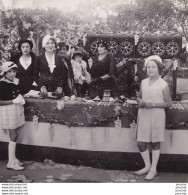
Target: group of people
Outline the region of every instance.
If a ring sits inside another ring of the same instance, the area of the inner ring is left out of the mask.
[[[102,100],[105,89],[111,89],[111,95],[115,97],[123,95],[116,76],[117,71],[114,59],[112,55],[108,53],[107,43],[104,41],[98,41],[98,55],[93,59],[89,59],[88,63],[84,59],[83,51],[75,51],[71,57],[67,56],[68,46],[60,41],[58,50],[56,41],[52,36],[47,35],[43,38],[42,45],[44,52],[38,56],[31,52],[33,45],[30,40],[21,40],[18,47],[21,52],[17,55],[12,57],[10,61],[3,63],[1,72],[2,78],[0,81],[0,124],[3,129],[8,129],[10,138],[8,149],[8,161],[7,168],[15,170],[24,170],[23,164],[15,157],[16,143],[18,136],[18,129],[25,124],[24,115],[24,110],[23,106],[25,101],[22,95],[26,94],[30,90],[34,87],[38,89],[43,96],[46,96],[48,92],[53,92],[57,95],[69,96],[75,93],[78,97],[82,97],[88,92],[92,98],[98,96]],[[137,141],[140,152],[145,164],[143,169],[135,172],[136,175],[147,174],[145,178],[149,180],[153,179],[157,174],[157,165],[160,154],[160,142],[164,142],[165,118],[165,109],[171,106],[172,102],[167,83],[160,76],[163,68],[162,59],[158,56],[151,56],[144,60],[148,78],[142,80],[137,99],[139,107],[137,125],[138,125],[137,134]],[[151,164],[148,146],[151,142],[152,148],[152,162]],[[36,86],[32,85],[36,82]]]

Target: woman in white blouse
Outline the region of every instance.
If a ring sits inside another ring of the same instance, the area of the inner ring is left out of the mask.
[[[47,94],[47,92],[54,92],[58,94],[70,95],[70,90],[68,86],[68,75],[67,70],[60,57],[55,54],[55,51],[57,47],[57,44],[55,40],[52,36],[48,35],[46,35],[43,39],[42,44],[43,50],[44,48],[44,53],[36,57],[34,65],[35,71],[35,80],[42,94]]]

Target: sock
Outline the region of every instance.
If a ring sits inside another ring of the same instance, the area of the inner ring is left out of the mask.
[[[154,172],[158,171],[157,170],[157,166],[160,155],[160,150],[152,150],[152,162],[151,169],[150,170]]]
[[[15,156],[16,146],[16,142],[9,141],[8,152],[8,159],[9,157],[8,162],[10,163],[14,162],[16,158]]]
[[[144,161],[145,167],[144,168],[140,170],[135,172],[135,174],[141,175],[142,174],[148,173],[149,169],[150,170],[151,165],[149,152],[148,148],[146,151],[142,152],[140,152],[142,157]]]

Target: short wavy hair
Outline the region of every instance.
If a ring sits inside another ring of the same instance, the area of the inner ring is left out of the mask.
[[[158,69],[160,76],[164,68],[164,64],[158,61],[159,60],[152,59],[151,60],[147,62],[146,66],[146,70],[147,70],[147,66],[148,62],[152,61],[156,63],[158,68]]]
[[[33,46],[33,45],[32,41],[25,39],[21,39],[19,42],[18,48],[21,52],[21,47],[23,43],[28,43],[30,46],[30,50],[32,50]]]

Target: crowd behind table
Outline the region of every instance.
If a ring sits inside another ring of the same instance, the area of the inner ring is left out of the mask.
[[[70,96],[74,95],[78,97],[83,97],[88,96],[92,99],[96,97],[103,98],[103,94],[105,90],[110,90],[110,96],[117,99],[126,98],[136,98],[136,95],[139,90],[141,81],[142,79],[146,78],[144,67],[144,61],[125,58],[119,59],[114,59],[114,56],[110,54],[105,42],[98,44],[98,50],[99,48],[98,56],[89,56],[89,53],[85,49],[85,34],[83,38],[75,37],[76,42],[71,42],[72,39],[68,40],[54,34],[47,30],[44,31],[37,40],[34,32],[30,31],[27,39],[30,49],[29,54],[23,54],[21,47],[21,43],[25,40],[20,38],[12,42],[11,36],[7,34],[1,35],[0,40],[0,66],[3,62],[12,61],[18,65],[18,71],[17,76],[20,80],[21,85],[25,88],[25,94],[31,89],[34,89],[43,92],[44,97],[47,92],[52,92],[58,94],[62,91],[62,96]],[[55,57],[56,67],[52,72],[46,65],[50,63],[49,68],[53,66],[46,56],[46,50],[43,46],[44,38],[48,37],[51,36],[54,40],[55,46],[53,52]],[[164,79],[169,85],[172,95],[172,69],[170,69]],[[183,38],[183,58],[187,59],[187,46]],[[163,62],[167,69],[172,63],[172,59],[164,59]],[[104,54],[100,54],[100,47],[102,44],[105,50]],[[45,66],[47,69],[43,70]]]
[[[1,63],[8,61],[12,61],[18,66],[17,75],[16,77],[20,80],[20,84],[24,89],[24,94],[33,89],[40,91],[42,96],[46,97],[48,92],[50,92],[54,95],[59,96],[70,96],[83,97],[88,96],[92,99],[97,98],[103,99],[104,90],[110,90],[110,96],[117,99],[122,99],[136,97],[136,92],[138,92],[140,80],[137,74],[141,74],[138,70],[135,73],[132,67],[134,67],[134,62],[127,59],[122,60],[119,64],[122,66],[118,69],[118,62],[115,60],[113,55],[108,51],[108,47],[106,42],[101,39],[98,43],[98,55],[90,57],[88,52],[84,48],[83,40],[79,39],[77,45],[67,45],[65,41],[61,41],[53,36],[48,34],[44,36],[40,43],[37,46],[33,36],[33,32],[30,32],[29,37],[15,42],[13,45],[10,44],[8,35],[4,35],[0,46],[1,56]]]

